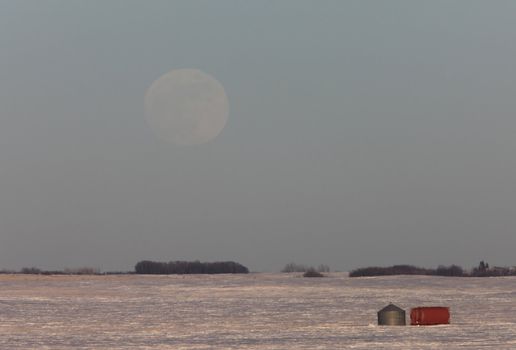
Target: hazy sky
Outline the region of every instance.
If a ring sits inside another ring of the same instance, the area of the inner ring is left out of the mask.
[[[361,266],[407,263],[429,267],[454,263],[470,267],[485,259],[492,265],[515,265],[516,237],[516,1],[238,1],[93,1],[3,0],[0,9],[0,268],[42,267],[53,268],[92,266],[107,270],[130,270],[138,260],[237,260],[255,271],[279,271],[286,263],[327,264],[337,271]],[[225,129],[213,142],[185,148],[158,140],[144,118],[144,95],[150,84],[164,73],[177,68],[197,68],[215,77],[226,89],[230,112]]]

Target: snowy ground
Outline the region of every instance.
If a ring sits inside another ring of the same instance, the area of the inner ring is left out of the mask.
[[[498,278],[459,278],[408,276],[363,278],[349,278],[342,274],[331,274],[326,278],[301,278],[296,274],[250,274],[246,275],[148,276],[50,276],[0,275],[0,349],[368,349],[498,349],[516,349],[516,277]],[[378,327],[376,312],[391,301],[407,311],[416,306],[449,306],[451,311],[451,325],[427,327]]]

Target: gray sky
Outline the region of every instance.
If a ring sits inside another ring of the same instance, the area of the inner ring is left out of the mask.
[[[426,266],[454,263],[470,267],[485,259],[492,265],[513,265],[516,242],[516,2],[512,1],[185,1],[8,1],[0,1],[0,268],[35,266],[50,268],[93,266],[106,270],[130,270],[138,260],[237,260],[255,271],[279,271],[286,263],[327,264],[333,269],[346,270],[360,266],[405,263]],[[231,110],[224,131],[213,142],[184,148],[158,140],[145,120],[143,102],[146,89],[162,74],[178,68],[197,68],[217,78],[226,89]]]

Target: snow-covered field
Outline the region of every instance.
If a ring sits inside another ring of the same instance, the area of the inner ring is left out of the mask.
[[[459,278],[408,276],[361,278],[349,278],[342,274],[335,273],[326,278],[301,278],[294,274],[279,274],[160,276],[49,276],[0,275],[0,349],[412,349],[516,349],[516,278]],[[452,324],[432,327],[377,327],[377,311],[391,301],[407,311],[412,307],[429,305],[450,306]]]

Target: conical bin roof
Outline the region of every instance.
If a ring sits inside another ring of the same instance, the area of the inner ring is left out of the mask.
[[[397,306],[391,303],[385,307],[378,312],[381,313],[390,311],[401,312],[405,312],[404,310]]]

